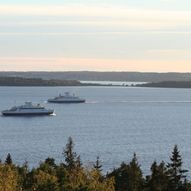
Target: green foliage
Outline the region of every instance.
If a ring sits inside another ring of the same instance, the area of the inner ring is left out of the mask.
[[[187,170],[182,169],[182,159],[179,151],[177,145],[175,145],[173,150],[172,155],[170,158],[170,164],[169,162],[167,166],[168,168],[168,172],[171,185],[171,190],[178,190],[183,189],[184,185],[185,180],[186,182],[186,177],[185,172],[186,174]]]
[[[58,188],[58,181],[57,177],[51,174],[39,169],[40,170],[35,171],[33,177],[33,182],[34,180],[32,187],[33,190],[42,191],[56,191],[60,190]]]
[[[9,165],[12,164],[12,159],[10,154],[9,152],[6,158],[5,163]]]
[[[97,159],[94,165],[93,164],[94,169],[100,172],[102,171],[102,167],[101,162],[98,156]]]
[[[158,166],[156,161],[152,164],[151,169],[151,175],[148,177],[146,189],[148,191],[167,191],[168,189],[169,180],[168,175],[167,169],[164,162],[161,162]]]
[[[3,191],[17,191],[21,190],[21,186],[19,184],[19,176],[17,171],[14,166],[6,164],[0,164],[0,190]]]
[[[56,166],[55,161],[55,159],[53,158],[48,158],[45,160],[45,164],[47,164],[54,167]]]
[[[19,179],[19,186],[20,184],[22,188],[27,188],[30,180],[29,181],[28,174],[29,174],[28,163],[26,162],[21,166],[16,167],[17,173],[18,171]]]
[[[116,169],[111,173],[107,176],[111,177],[114,176],[115,178],[115,189],[121,191],[142,191],[143,189],[144,180],[142,174],[142,172],[137,160],[136,154],[135,153],[132,160],[129,164],[123,163],[121,165],[118,169]]]
[[[66,145],[66,147],[63,152],[64,158],[65,156],[66,167],[70,170],[74,169],[75,168],[80,168],[82,165],[80,160],[80,156],[77,155],[76,152],[73,151],[74,145],[73,141],[71,137],[69,137],[68,142]]]
[[[89,183],[88,188],[89,186],[89,191],[113,191],[115,190],[114,183],[114,177],[108,178],[103,178],[99,170],[93,169],[93,170],[89,172]]]
[[[120,167],[114,170],[106,176],[102,174],[102,167],[98,156],[93,168],[85,168],[81,163],[80,158],[74,151],[74,144],[72,138],[69,138],[63,153],[64,155],[64,163],[57,164],[53,158],[48,158],[39,164],[39,166],[30,170],[26,161],[22,166],[17,166],[12,163],[11,155],[9,153],[5,161],[0,163],[0,191],[72,191],[191,191],[191,182],[188,182],[185,175],[187,171],[182,169],[182,158],[177,146],[174,147],[170,161],[167,165],[163,162],[157,164],[156,160],[151,166],[151,174],[145,178],[144,178],[135,153],[130,163],[122,163]]]

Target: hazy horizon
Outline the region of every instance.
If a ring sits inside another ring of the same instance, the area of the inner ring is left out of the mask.
[[[141,73],[146,74],[146,73],[150,74],[154,73],[159,74],[191,74],[191,72],[158,72],[152,71],[148,72],[138,71],[102,71],[94,70],[96,71],[90,70],[73,70],[69,71],[71,70],[61,71],[57,70],[53,71],[38,70],[34,71],[36,70],[27,70],[23,71],[15,70],[10,70],[8,71],[0,71],[0,73],[34,73],[32,72],[37,73],[85,73],[83,72],[90,73]]]
[[[17,0],[18,1],[8,0],[5,2],[0,0],[0,71],[115,71],[161,72],[191,72],[191,3],[187,0],[177,1],[179,0],[145,0],[141,1],[137,0],[102,1],[98,0],[69,0],[64,1],[60,0],[46,0],[40,2],[36,0],[31,1]]]

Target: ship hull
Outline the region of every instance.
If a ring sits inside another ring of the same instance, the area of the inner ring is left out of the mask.
[[[21,113],[15,112],[16,113],[12,112],[2,112],[2,115],[7,116],[42,116],[51,115],[55,112],[53,111],[49,111],[47,112],[33,112],[23,113],[25,112]]]
[[[53,103],[64,103],[68,104],[77,103],[85,103],[85,100],[48,100],[48,102]]]

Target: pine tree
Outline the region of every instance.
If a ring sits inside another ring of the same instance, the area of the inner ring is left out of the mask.
[[[130,182],[129,186],[129,190],[136,191],[141,191],[143,190],[142,185],[143,187],[143,181],[142,172],[139,164],[135,153],[134,152],[133,158],[129,165],[129,184]]]
[[[109,175],[108,173],[108,177],[114,177],[115,179],[115,190],[124,191],[143,191],[143,187],[144,181],[142,174],[142,172],[136,156],[136,154],[134,154],[133,158],[129,164],[127,164],[123,162],[119,168],[118,169],[114,169]]]
[[[186,182],[186,177],[185,173],[189,171],[182,169],[182,158],[178,149],[177,145],[175,145],[173,150],[172,155],[170,158],[171,162],[170,163],[169,162],[167,166],[168,168],[168,172],[171,184],[171,190],[180,190],[180,189],[184,184],[185,180]]]
[[[71,137],[69,137],[68,142],[66,145],[66,147],[63,152],[63,154],[65,158],[66,165],[70,170],[75,168],[78,167],[78,168],[82,166],[81,159],[80,161],[80,156],[77,155],[76,152],[73,151],[74,145],[73,141]]]
[[[167,190],[169,181],[168,180],[168,176],[166,166],[164,162],[161,162],[158,166],[156,161],[155,160],[151,167],[151,174],[148,179],[147,182],[146,186],[148,191],[165,191]]]
[[[55,161],[55,159],[53,158],[48,158],[45,160],[45,164],[47,164],[54,167],[56,166]]]
[[[11,165],[12,163],[12,159],[10,154],[9,152],[5,160],[5,164]]]
[[[95,167],[93,168],[100,172],[102,171],[102,167],[101,162],[99,158],[99,156],[98,156],[96,161],[93,167]]]

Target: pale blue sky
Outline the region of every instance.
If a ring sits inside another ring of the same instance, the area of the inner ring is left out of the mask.
[[[93,1],[72,0],[68,1],[58,0],[44,0],[38,1],[10,0],[0,1],[0,70],[115,70],[120,71],[124,70],[153,71],[191,71],[191,1],[185,0],[131,0],[105,1],[101,0]]]
[[[118,1],[114,0],[39,0],[14,0],[1,0],[0,3],[0,4],[19,5],[24,5],[22,4],[29,5],[57,5],[76,4],[74,3],[80,4],[99,5],[104,5],[102,4],[108,5],[106,4],[110,5],[112,4],[115,5],[125,5],[137,7],[157,8],[161,9],[182,10],[190,10],[191,5],[191,1],[189,0],[116,0]]]

